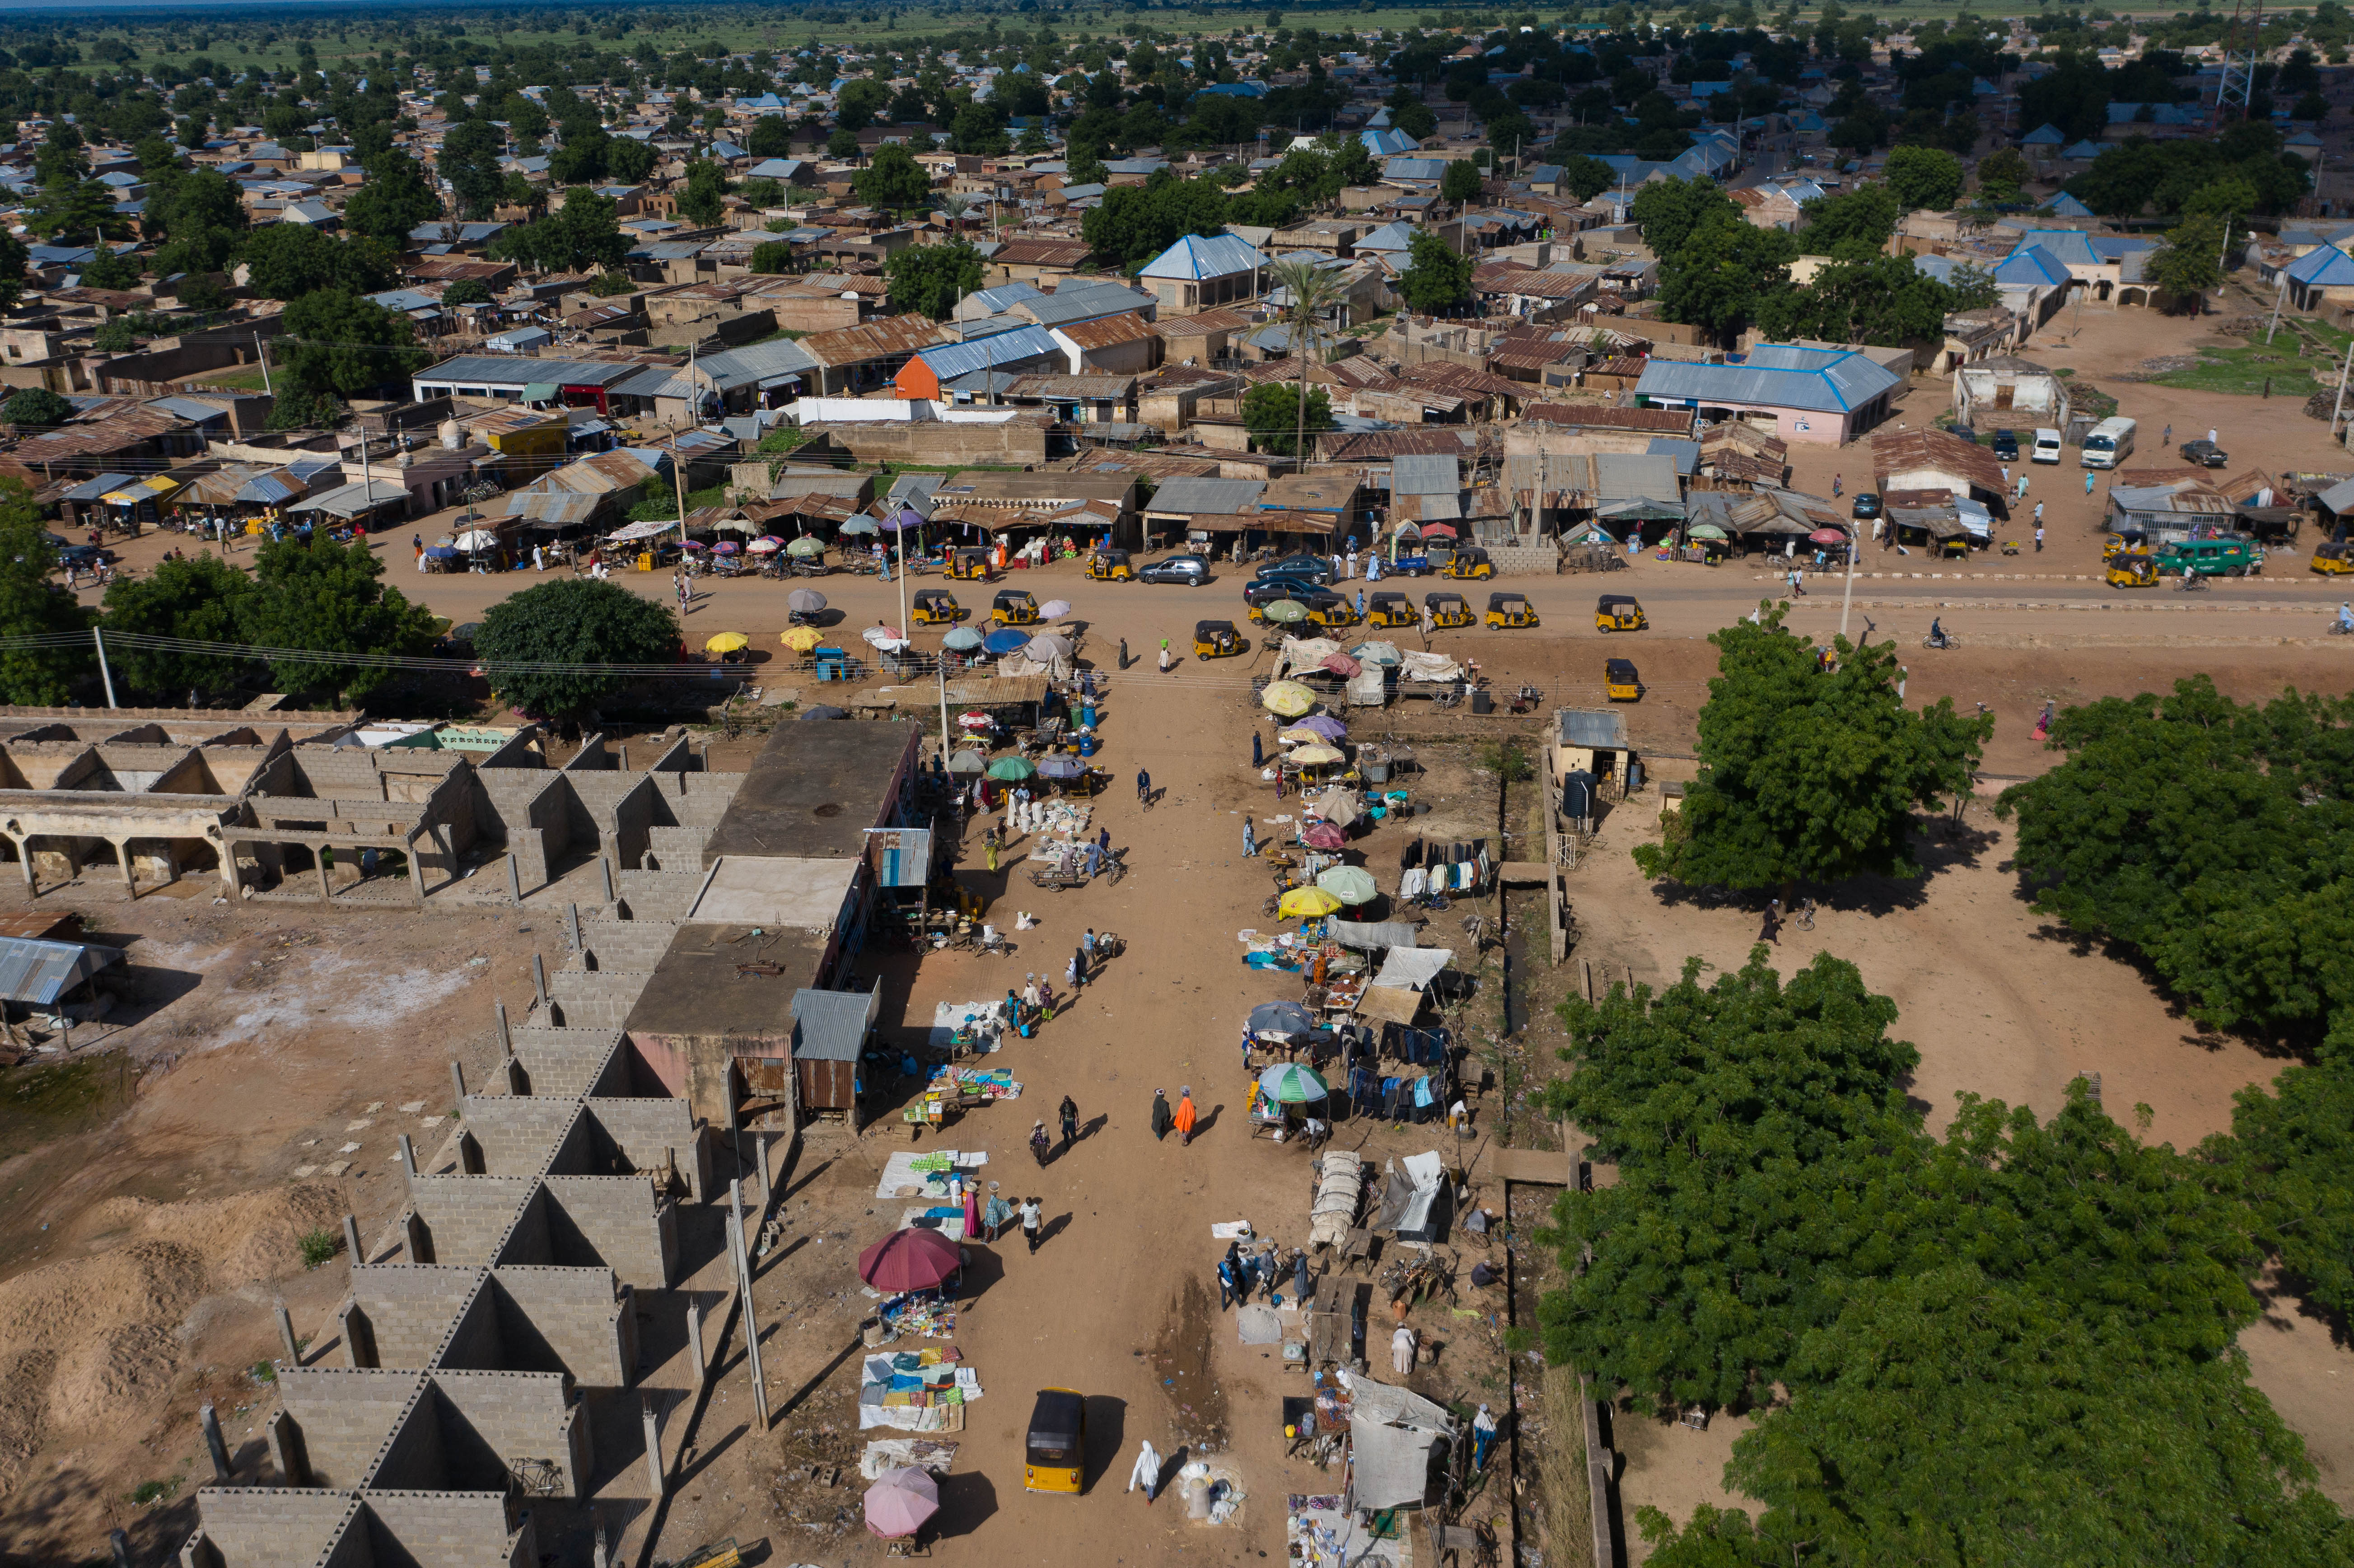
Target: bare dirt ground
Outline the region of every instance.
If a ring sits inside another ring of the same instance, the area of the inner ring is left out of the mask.
[[[428,1118],[447,1118],[450,1055],[485,1064],[492,999],[528,997],[527,953],[553,931],[521,932],[514,918],[451,913],[350,916],[214,906],[212,885],[191,881],[129,906],[97,874],[43,896],[40,908],[79,910],[97,939],[127,948],[133,999],[104,1040],[76,1030],[77,1067],[103,1085],[68,1115],[48,1117],[43,1096],[20,1094],[46,1066],[0,1072],[0,1563],[50,1564],[103,1557],[108,1528],[127,1529],[140,1563],[171,1559],[194,1521],[193,1489],[211,1480],[194,1415],[199,1402],[213,1400],[241,1466],[263,1447],[254,1422],[269,1393],[250,1369],[281,1353],[270,1306],[282,1296],[302,1336],[313,1335],[343,1290],[343,1261],[306,1271],[298,1243],[306,1232],[340,1233],[341,1215],[353,1211],[371,1238],[398,1202],[397,1133],[429,1142]]]

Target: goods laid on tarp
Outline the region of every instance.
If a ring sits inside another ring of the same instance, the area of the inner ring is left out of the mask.
[[[865,1356],[858,1404],[861,1429],[885,1426],[913,1432],[962,1431],[964,1405],[983,1396],[976,1371],[963,1363],[955,1346]]]
[[[1023,1085],[1013,1077],[1010,1070],[943,1065],[935,1072],[928,1089],[962,1097],[978,1097],[991,1100],[1013,1100],[1020,1097]]]
[[[1087,833],[1094,809],[1086,803],[1060,798],[1050,798],[1023,801],[1009,799],[1002,824],[1007,835],[1038,835],[1072,839]],[[1039,858],[1034,850],[1032,858]]]
[[[906,1467],[919,1468],[939,1476],[950,1471],[958,1453],[958,1444],[923,1438],[889,1438],[869,1441],[860,1460],[859,1474],[864,1480],[875,1481],[886,1470]]]
[[[1355,1222],[1363,1196],[1365,1169],[1354,1152],[1329,1150],[1320,1160],[1317,1189],[1310,1213],[1310,1245],[1319,1247],[1343,1248]]]
[[[976,1053],[990,1053],[998,1050],[1001,1035],[1008,1025],[1003,998],[987,1001],[938,1004],[927,1039],[928,1047],[936,1053],[953,1054],[959,1047]]]
[[[879,1198],[918,1198],[946,1200],[959,1196],[961,1181],[971,1180],[988,1160],[985,1151],[962,1152],[946,1150],[919,1152],[903,1150],[889,1154],[875,1194]]]

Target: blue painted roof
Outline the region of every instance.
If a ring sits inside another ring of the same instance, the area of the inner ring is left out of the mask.
[[[1241,82],[1215,84],[1200,89],[1196,96],[1218,95],[1258,99],[1265,97],[1268,90],[1265,84],[1257,81],[1239,81]]]
[[[1995,270],[1993,276],[1997,285],[2005,287],[2061,286],[2069,281],[2071,275],[2065,266],[2049,251],[2040,246],[2029,244],[2016,249]]]
[[[2076,217],[2089,217],[2094,216],[2091,208],[2077,198],[2063,191],[2042,205],[2038,210],[2059,216]]]
[[[2071,160],[2091,160],[2098,157],[2102,150],[2100,144],[2089,139],[2084,139],[2063,149],[2059,156]]]
[[[2064,266],[2095,266],[2105,264],[2107,259],[2095,250],[2087,237],[2079,230],[2033,228],[2024,230],[2013,249],[2013,252],[2031,247],[2041,248]]]
[[[1359,138],[1369,153],[1376,157],[1410,153],[1417,149],[1420,144],[1418,141],[1402,131],[1389,128],[1369,129],[1359,132]]]
[[[1636,388],[1640,396],[1685,404],[1756,405],[1834,412],[1852,410],[1902,383],[1898,376],[1865,355],[1852,350],[1815,349],[1787,344],[1760,344],[1744,364],[1712,365],[1653,360],[1648,364]]]
[[[1179,240],[1141,270],[1139,277],[1192,280],[1196,281],[1235,274],[1267,265],[1267,258],[1248,243],[1229,234],[1210,237],[1188,236]]]
[[[2287,277],[2299,284],[2313,287],[2333,287],[2354,286],[2354,258],[2333,247],[2325,247],[2314,250],[2296,260],[2287,270]]]
[[[920,350],[915,355],[943,382],[981,370],[1011,366],[1038,358],[1051,358],[1066,363],[1068,356],[1045,328],[1026,324],[960,343],[935,345]]]
[[[1444,177],[1447,160],[1431,158],[1396,157],[1390,160],[1384,166],[1384,177],[1394,180],[1416,180],[1437,181]]]

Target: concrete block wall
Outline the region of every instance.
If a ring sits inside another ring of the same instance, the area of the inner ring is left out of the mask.
[[[621,1028],[652,976],[652,972],[560,969],[546,977],[551,1006],[548,1016],[561,1027],[614,1029]]]
[[[255,1564],[310,1564],[319,1562],[361,1516],[362,1504],[357,1491],[210,1486],[199,1489],[198,1500],[205,1535],[227,1568],[247,1568]]]
[[[535,1176],[545,1169],[550,1150],[579,1115],[579,1102],[569,1098],[470,1094],[461,1104],[461,1114],[466,1129],[473,1135],[483,1153],[483,1173],[490,1176]]]
[[[435,1369],[449,1367],[470,1368],[504,1366],[505,1362],[496,1291],[490,1283],[489,1270],[482,1270],[442,1342],[436,1349],[430,1362]]]
[[[707,868],[698,866],[690,873],[621,871],[616,876],[616,894],[630,920],[678,922],[684,919],[702,891]]]
[[[362,1478],[363,1486],[401,1489],[451,1489],[443,1442],[444,1425],[440,1398],[421,1375],[414,1393],[403,1409],[394,1428]]]
[[[601,1262],[627,1284],[640,1290],[667,1289],[673,1277],[676,1249],[659,1216],[660,1206],[651,1178],[644,1176],[552,1175],[544,1180],[552,1261],[577,1266]]]
[[[334,1543],[310,1568],[376,1568],[377,1558],[375,1547],[378,1526],[363,1500],[361,1507],[346,1523]],[[290,1564],[290,1568],[301,1568],[296,1564]]]
[[[503,1491],[467,1491],[387,1489],[369,1491],[365,1504],[387,1552],[380,1550],[376,1562],[408,1568],[506,1568],[514,1562],[537,1563],[537,1551],[530,1519],[510,1510]]]
[[[300,1429],[315,1485],[320,1488],[353,1488],[363,1483],[424,1384],[424,1373],[415,1371],[288,1366],[281,1363],[277,1370],[282,1404]]]
[[[1560,569],[1561,553],[1558,546],[1547,542],[1532,546],[1486,546],[1499,576],[1532,575],[1555,575]],[[1460,585],[1475,610],[1484,615],[1486,600],[1474,597],[1470,590],[1479,587],[1474,583]]]
[[[517,768],[503,768],[476,772],[472,811],[481,836],[502,844],[518,858],[518,873],[526,890],[547,884],[551,865],[565,855],[570,843],[568,817],[563,799],[564,782],[552,772]]]
[[[497,1266],[530,1265],[535,1266],[557,1265],[548,1216],[549,1202],[543,1186],[535,1185],[529,1200],[520,1211],[514,1224],[491,1263]],[[566,1260],[567,1266],[580,1266],[578,1260]]]
[[[410,1204],[428,1227],[433,1256],[410,1260],[449,1266],[482,1266],[492,1262],[515,1223],[517,1214],[535,1189],[530,1177],[421,1174],[408,1179]]]
[[[357,1265],[350,1269],[352,1297],[366,1320],[380,1365],[390,1369],[428,1367],[450,1336],[462,1305],[477,1287],[481,1269],[405,1264]]]
[[[665,1098],[589,1099],[587,1104],[592,1129],[617,1150],[631,1170],[663,1173],[667,1159],[673,1159],[690,1184],[692,1200],[702,1202],[705,1192],[694,1152],[696,1129],[684,1100]],[[559,1169],[551,1162],[551,1172]]]
[[[577,1461],[572,1433],[582,1413],[569,1396],[567,1378],[558,1372],[445,1369],[432,1377],[441,1404],[445,1460],[449,1475],[461,1489],[483,1489],[509,1472],[512,1461],[521,1458],[550,1460],[565,1476],[558,1496],[585,1497],[591,1476]]]
[[[627,1079],[626,1065],[619,1059],[621,1036],[618,1028],[607,1030],[576,1029],[534,1025],[512,1025],[509,1035],[513,1052],[526,1072],[529,1093],[535,1097],[576,1097],[610,1088]]]
[[[568,957],[565,969],[651,973],[674,937],[678,922],[641,919],[583,921],[581,925],[582,952]],[[695,863],[698,883],[701,875],[699,858]],[[663,828],[656,832],[681,832]]]
[[[568,1372],[581,1386],[622,1388],[634,1381],[635,1320],[623,1318],[624,1301],[610,1269],[520,1266],[504,1266],[492,1271],[493,1298],[496,1304],[503,1370]]]
[[[569,785],[582,810],[594,821],[601,848],[622,867],[636,868],[647,846],[647,829],[663,821],[660,804],[660,792],[654,780],[645,774],[611,772],[567,775]]]
[[[667,826],[656,825],[648,830],[648,849],[656,869],[678,871],[703,868],[703,850],[712,830],[706,826]]]

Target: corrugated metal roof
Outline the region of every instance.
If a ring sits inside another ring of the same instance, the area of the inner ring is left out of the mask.
[[[1560,745],[1601,749],[1624,749],[1628,745],[1624,716],[1618,710],[1581,710],[1564,709],[1555,711]]]
[[[1199,280],[1229,275],[1267,266],[1268,259],[1249,244],[1229,234],[1210,237],[1185,236],[1140,270],[1139,277]]]
[[[1153,514],[1204,514],[1225,515],[1246,512],[1256,506],[1267,487],[1265,481],[1186,476],[1172,478],[1161,484],[1145,510]]]
[[[1452,495],[1461,488],[1459,461],[1452,454],[1403,454],[1393,459],[1391,466],[1391,489],[1393,495]]]
[[[966,342],[940,344],[922,349],[916,355],[939,379],[949,379],[981,370],[1008,368],[1036,359],[1050,359],[1067,364],[1066,352],[1045,327],[1025,324],[1008,331],[995,332]]]
[[[1681,488],[1672,458],[1645,453],[1603,452],[1595,454],[1598,499],[1604,503],[1640,498],[1676,503],[1681,497]]]
[[[796,991],[790,1006],[794,1022],[792,1054],[796,1060],[856,1061],[877,1008],[877,993],[837,992],[805,989]]]
[[[166,397],[151,399],[147,406],[197,423],[223,420],[228,417],[228,411],[217,405],[183,397]]]
[[[1063,326],[1156,307],[1158,297],[1117,284],[1105,283],[1077,288],[1066,287],[1052,295],[1023,304],[1022,311],[1044,326]]]
[[[411,379],[419,385],[491,385],[522,387],[535,382],[600,387],[611,387],[645,368],[635,363],[546,358],[518,358],[496,355],[459,355],[420,372]]]
[[[350,517],[386,504],[405,502],[408,493],[403,486],[384,482],[363,481],[337,487],[308,499],[289,510],[299,512],[322,511],[339,516]]]
[[[1638,396],[1704,405],[1753,405],[1833,412],[1851,411],[1899,384],[1899,378],[1865,355],[1852,351],[1811,349],[1782,344],[1759,345],[1744,365],[1711,365],[1651,360],[1636,387]]]
[[[0,939],[0,999],[42,1005],[52,1005],[87,979],[122,959],[123,950],[97,945],[9,938]]]

